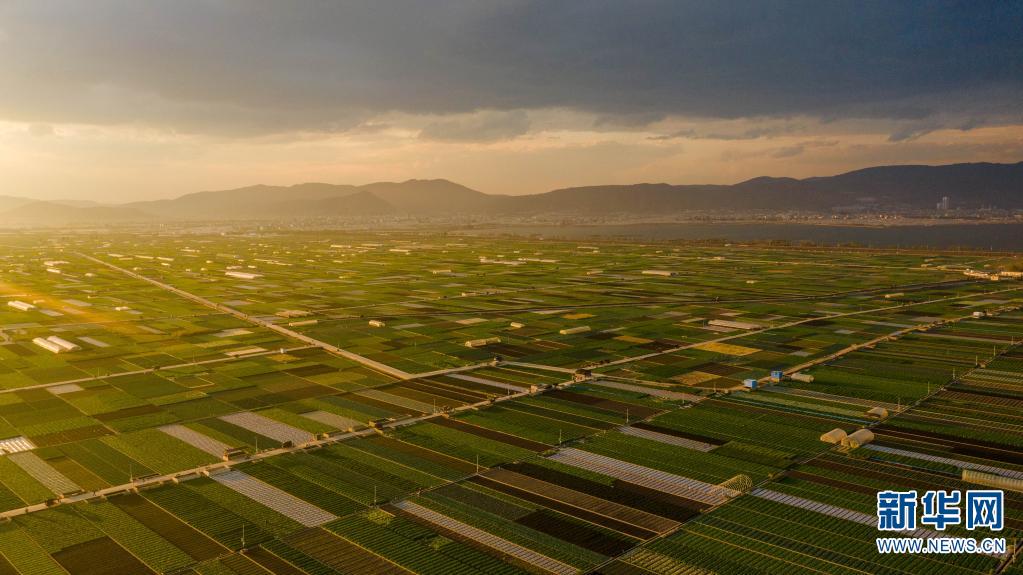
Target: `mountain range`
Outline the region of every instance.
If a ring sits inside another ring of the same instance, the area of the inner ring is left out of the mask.
[[[434,217],[447,215],[520,216],[535,214],[572,214],[592,216],[674,214],[697,210],[808,210],[823,211],[861,207],[931,209],[946,195],[954,207],[976,208],[986,206],[1014,209],[1023,208],[1023,162],[1011,164],[977,163],[935,166],[907,165],[872,167],[827,177],[795,178],[758,177],[732,185],[671,185],[666,183],[572,187],[531,195],[489,195],[444,179],[373,183],[362,186],[309,183],[287,186],[257,185],[229,190],[192,193],[172,199],[103,205],[85,201],[40,201],[0,195],[0,223],[42,224],[101,223],[144,221],[410,216]]]

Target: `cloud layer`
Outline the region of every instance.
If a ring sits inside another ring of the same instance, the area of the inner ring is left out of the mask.
[[[0,194],[115,200],[158,197],[259,183],[286,184],[314,180],[346,183],[443,177],[492,193],[531,193],[572,185],[633,182],[730,183],[758,175],[820,176],[880,163],[947,163],[965,161],[1019,161],[1023,154],[1023,2],[896,0],[556,0],[168,0],[0,0]]]
[[[438,114],[559,108],[589,112],[608,121],[645,123],[668,116],[727,118],[761,116],[809,115],[824,118],[891,118],[916,121],[999,122],[1019,118],[1023,76],[1023,4],[1017,2],[791,1],[712,2],[668,0],[598,0],[469,2],[445,0],[355,0],[346,2],[249,0],[179,0],[154,3],[129,0],[13,0],[0,5],[0,118],[41,123],[134,123],[193,133],[261,134],[296,130],[341,132],[383,113]],[[522,133],[524,117],[489,118],[493,129],[482,126],[483,139]],[[441,121],[425,132],[425,136],[460,139],[474,129]]]

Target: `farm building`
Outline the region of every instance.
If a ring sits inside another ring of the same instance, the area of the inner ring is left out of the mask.
[[[237,271],[233,270],[225,271],[226,276],[238,279],[251,280],[261,277],[261,275],[253,273]]]
[[[886,299],[892,299],[899,298],[905,295],[904,292],[896,292],[892,293],[889,293],[884,295],[885,300]]]
[[[51,336],[46,339],[61,348],[65,351],[75,351],[81,349],[78,345],[57,336]]]
[[[644,275],[651,275],[667,277],[672,277],[677,275],[677,273],[673,271],[667,270],[643,270],[641,273]]]
[[[519,329],[526,326],[524,325],[526,324],[519,322],[510,322],[509,326],[514,329]]]
[[[974,270],[970,269],[963,272],[965,276],[974,278],[979,279],[984,279],[992,281],[998,281],[1001,276],[996,273],[994,274],[982,271]]]
[[[60,346],[52,342],[47,339],[40,337],[36,337],[31,341],[36,345],[53,353],[62,353],[66,350]]]
[[[888,418],[889,414],[888,410],[882,407],[874,407],[865,412],[868,417],[879,419],[883,419]]]
[[[8,302],[8,306],[21,311],[29,311],[36,308],[31,304],[17,300],[13,300]]]
[[[965,482],[982,485],[999,489],[1023,492],[1023,479],[1006,477],[1001,475],[992,474],[970,469],[962,469],[962,480]]]
[[[497,343],[500,343],[501,341],[499,337],[490,337],[479,339],[469,340],[464,343],[465,347],[475,348]]]
[[[864,428],[856,431],[848,435],[841,440],[842,445],[851,449],[856,449],[873,441],[874,435],[871,430]]]
[[[559,333],[562,335],[569,335],[587,332],[591,330],[589,326],[578,326],[576,327],[568,328],[560,330]]]
[[[758,380],[750,378],[743,381],[743,386],[747,389],[752,391],[757,389],[758,385]]]
[[[368,324],[370,327],[374,327],[379,328],[385,327],[386,323],[380,320],[369,320]]]
[[[799,372],[797,372],[790,375],[790,379],[794,381],[806,383],[812,383],[814,380],[814,376]]]
[[[823,442],[831,444],[840,444],[847,436],[846,432],[840,428],[836,428],[821,435],[819,439]]]

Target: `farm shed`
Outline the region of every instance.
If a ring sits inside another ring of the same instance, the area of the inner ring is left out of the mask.
[[[583,368],[579,368],[574,371],[573,376],[573,381],[580,382],[592,379],[593,375],[591,370]]]
[[[873,418],[879,419],[883,419],[888,418],[889,414],[888,410],[882,407],[877,406],[867,410],[866,415]]]
[[[820,440],[827,443],[834,444],[840,444],[847,436],[846,432],[840,428],[836,428],[821,435]]]
[[[875,435],[868,429],[864,428],[856,431],[848,435],[841,441],[842,445],[852,449],[856,449],[873,441]]]
[[[81,349],[78,345],[64,339],[58,336],[51,336],[46,339],[61,348],[65,351],[75,351]]]
[[[482,347],[491,344],[500,343],[501,341],[499,337],[488,337],[490,338],[485,338],[470,340],[466,341],[464,345],[471,348]]]
[[[40,337],[36,337],[31,341],[36,345],[53,353],[61,353],[65,351],[62,347],[52,342],[47,339]]]
[[[999,489],[1023,492],[1023,479],[1006,477],[999,475],[977,471],[970,469],[962,469],[962,481],[982,485]]]

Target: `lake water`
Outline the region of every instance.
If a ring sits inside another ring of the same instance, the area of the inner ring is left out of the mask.
[[[805,240],[829,245],[854,242],[871,247],[925,247],[949,249],[958,248],[1006,251],[1023,251],[1023,224],[965,224],[885,227],[881,228],[777,223],[754,224],[736,223],[667,223],[661,224],[595,225],[542,225],[500,226],[467,230],[462,233],[487,235],[498,234],[523,235],[578,240],[589,238],[625,238],[637,240],[697,240],[718,239],[735,241],[782,240],[797,242]]]

